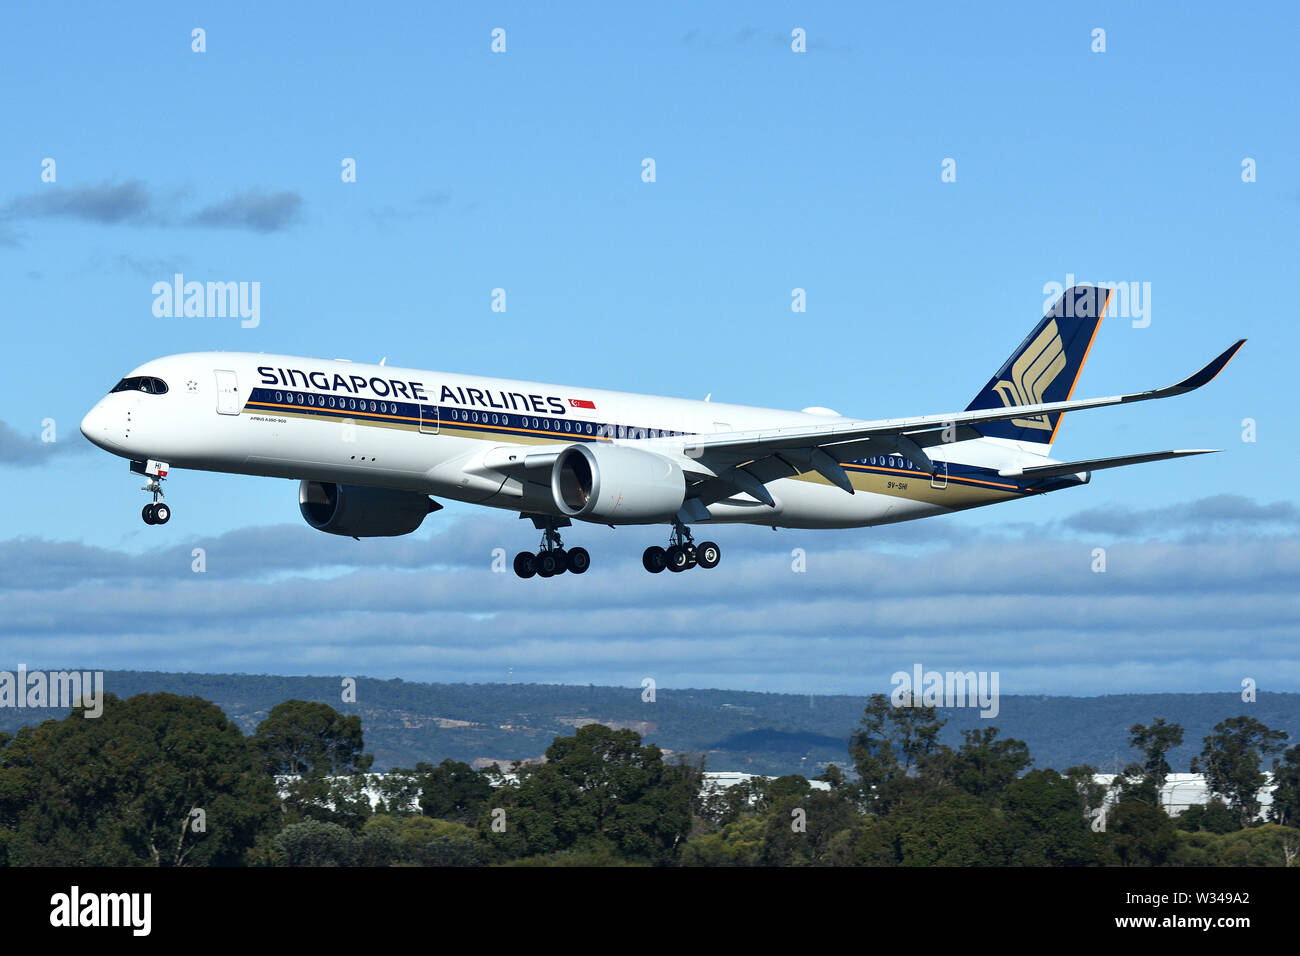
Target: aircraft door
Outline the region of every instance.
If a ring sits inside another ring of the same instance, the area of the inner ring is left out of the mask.
[[[440,417],[439,406],[420,404],[420,416],[419,431],[424,434],[430,434],[435,435],[439,433]]]
[[[946,489],[948,481],[948,463],[945,461],[933,461],[935,470],[931,477],[930,486],[935,489]]]
[[[228,415],[238,415],[241,409],[236,372],[229,370],[215,370],[217,389],[217,410],[219,414]]]

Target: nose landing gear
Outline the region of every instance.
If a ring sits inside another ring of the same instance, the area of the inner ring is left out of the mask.
[[[164,496],[161,485],[168,473],[168,463],[150,460],[146,462],[131,461],[131,473],[144,475],[147,480],[141,490],[151,493],[153,497],[152,503],[145,505],[142,510],[142,518],[147,525],[164,525],[171,519],[170,507],[162,501]]]

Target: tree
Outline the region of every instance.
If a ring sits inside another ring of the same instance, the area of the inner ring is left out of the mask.
[[[493,792],[493,787],[485,775],[474,770],[470,765],[446,758],[436,767],[424,762],[416,764],[415,773],[419,789],[419,808],[425,816],[471,824],[476,819],[483,804]]]
[[[1025,769],[1032,763],[1027,743],[1014,739],[997,740],[998,727],[987,727],[982,729],[962,730],[963,744],[956,752],[948,751],[936,761],[941,768],[941,775],[961,791],[981,799],[995,799]]]
[[[1214,726],[1212,734],[1205,737],[1202,756],[1193,762],[1193,771],[1203,768],[1209,789],[1225,798],[1243,827],[1250,826],[1258,815],[1260,807],[1258,793],[1267,780],[1260,769],[1263,756],[1280,751],[1288,735],[1282,731],[1272,730],[1259,721],[1247,716],[1239,716],[1222,721]]]
[[[897,821],[900,862],[902,866],[993,866],[1005,864],[1003,824],[999,814],[982,801],[967,795],[960,795],[935,806],[911,809]]]
[[[613,730],[597,723],[581,727],[574,736],[556,738],[546,752],[548,762],[520,767],[518,785],[499,788],[481,812],[478,825],[483,838],[501,853],[515,858],[578,850],[588,852],[611,851],[628,860],[661,863],[671,861],[692,827],[691,805],[700,785],[699,775],[689,763],[664,764],[659,747],[642,744],[640,735],[630,730]]]
[[[909,777],[933,755],[938,747],[938,734],[946,721],[937,717],[935,707],[892,706],[890,699],[881,693],[870,696],[859,727],[850,738],[849,753],[858,774],[864,804],[878,812],[885,812],[898,801],[900,789],[889,785]]]
[[[1237,817],[1221,799],[1214,798],[1204,805],[1192,805],[1176,818],[1177,829],[1193,832],[1207,832],[1217,834],[1223,834],[1240,830],[1241,826]]]
[[[1124,866],[1161,866],[1178,845],[1177,832],[1172,821],[1162,809],[1140,800],[1130,800],[1117,803],[1108,816],[1107,825],[1108,844],[1118,863]]]
[[[282,782],[282,807],[289,823],[295,823],[310,819],[341,825],[358,832],[372,811],[365,774],[373,764],[373,755],[365,754],[360,716],[344,716],[326,704],[293,699],[277,704],[255,730],[253,740],[267,774],[291,778]]]
[[[1176,723],[1170,723],[1158,716],[1149,727],[1137,723],[1130,727],[1130,746],[1142,752],[1144,759],[1142,765],[1143,773],[1158,795],[1172,769],[1165,758],[1168,751],[1183,744],[1184,729]]]
[[[1081,866],[1094,862],[1091,836],[1083,799],[1073,782],[1051,770],[1035,770],[1008,784],[1003,795],[1002,806],[1005,817],[1010,864],[1023,866]]]
[[[293,699],[277,704],[255,730],[254,739],[268,773],[275,775],[333,775],[363,773],[370,770],[374,756],[364,754],[361,720],[359,716],[344,716],[327,704]]]
[[[272,782],[260,771],[258,756],[250,742],[216,705],[198,698],[160,693],[138,695],[124,701],[108,693],[101,717],[87,720],[80,711],[21,730],[0,753],[0,822],[10,827],[9,862],[16,865],[144,865],[167,866],[240,864],[259,835],[269,830],[277,818],[277,799]]]
[[[1290,827],[1300,826],[1300,744],[1285,750],[1281,760],[1275,759],[1273,765],[1273,782],[1275,786],[1269,816],[1272,821]]]
[[[272,840],[280,866],[354,866],[358,859],[358,841],[349,830],[336,824],[313,820],[286,825]]]
[[[1072,785],[1082,800],[1085,816],[1090,819],[1104,805],[1107,789],[1105,785],[1096,781],[1097,768],[1091,765],[1085,764],[1068,768],[1063,775]]]
[[[757,815],[751,815],[727,824],[716,833],[700,835],[691,839],[684,845],[681,856],[682,866],[757,866],[761,863],[765,842],[766,824],[764,819]]]
[[[776,800],[766,816],[763,862],[769,865],[826,865],[833,862],[830,857],[833,838],[840,832],[852,828],[860,816],[851,803],[839,793],[806,789],[803,793],[789,793]]]

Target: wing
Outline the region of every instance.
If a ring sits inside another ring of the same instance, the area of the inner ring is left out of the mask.
[[[1175,450],[1127,455],[1065,463],[1054,463],[1046,465],[1021,468],[1010,468],[1001,470],[997,473],[1003,477],[1021,477],[1030,479],[1060,477],[1075,474],[1142,463],[1218,452],[1222,449],[1196,449],[1192,450]]]
[[[704,506],[742,491],[769,505],[774,504],[765,483],[813,470],[850,494],[854,491],[840,462],[871,454],[896,452],[912,459],[926,471],[935,469],[924,449],[939,444],[979,437],[970,425],[1166,398],[1195,390],[1213,379],[1245,343],[1240,339],[1194,374],[1171,386],[1123,395],[873,421],[855,420],[803,427],[790,427],[697,436],[680,448],[685,459],[698,463],[693,471],[701,480],[692,491]],[[1156,453],[1175,458],[1191,452]],[[1073,466],[1069,473],[1087,469]],[[1143,461],[1158,459],[1132,456]]]

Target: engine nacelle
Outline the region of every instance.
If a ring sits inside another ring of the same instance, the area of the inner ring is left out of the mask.
[[[419,527],[427,514],[440,509],[441,505],[422,493],[369,487],[302,480],[299,489],[300,510],[306,522],[315,529],[329,533],[356,537],[393,536],[411,533]]]
[[[677,463],[661,455],[628,446],[575,444],[561,450],[552,467],[552,493],[556,505],[562,513],[571,517],[614,524],[656,523],[670,520],[682,506],[686,491],[685,476]]]

